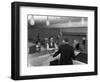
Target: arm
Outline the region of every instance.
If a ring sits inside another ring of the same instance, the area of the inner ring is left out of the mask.
[[[59,47],[58,51],[52,56],[54,57],[60,54],[61,52],[61,47]]]
[[[53,57],[57,56],[60,52],[59,49],[53,56]]]

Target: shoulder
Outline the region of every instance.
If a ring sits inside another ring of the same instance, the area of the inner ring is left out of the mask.
[[[68,44],[66,45],[69,49],[74,50],[74,47]]]

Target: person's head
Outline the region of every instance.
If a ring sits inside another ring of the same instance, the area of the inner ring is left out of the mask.
[[[74,40],[74,42],[75,44],[80,43],[76,40]]]
[[[61,41],[64,43],[69,43],[69,42],[68,38],[65,38]]]
[[[50,37],[50,42],[53,42],[54,41],[53,37]]]
[[[77,40],[74,40],[74,43],[77,43]]]
[[[84,37],[81,39],[85,40],[87,38]]]

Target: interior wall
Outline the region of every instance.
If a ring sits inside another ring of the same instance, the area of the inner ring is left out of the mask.
[[[86,36],[84,37],[86,37],[87,31],[87,27],[74,27],[70,28],[72,27],[68,28],[52,28],[40,27],[42,28],[36,27],[38,28],[34,27],[33,28],[31,27],[28,31],[28,40],[33,42],[37,42],[36,41],[38,37],[42,40],[46,37],[49,38],[49,37],[53,37],[55,39],[59,36],[57,35],[61,35],[61,32],[63,36],[61,37],[66,37],[71,40],[70,41],[72,44],[73,40],[78,40],[80,43],[82,41],[82,37]]]
[[[57,37],[59,33],[59,29],[55,28],[32,28],[28,30],[28,39],[33,41],[34,42],[35,42],[38,36],[39,36],[42,41],[45,37],[47,38],[51,37],[56,38]]]
[[[87,28],[89,27],[70,27],[68,28],[63,28],[61,29],[63,33],[64,32],[75,33],[85,33],[86,35],[87,31]]]

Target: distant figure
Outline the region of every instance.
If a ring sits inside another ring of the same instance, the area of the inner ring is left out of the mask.
[[[53,37],[49,38],[49,48],[55,48],[55,43]]]
[[[36,45],[34,45],[28,48],[30,49],[28,50],[30,55],[31,54],[32,54],[36,52]]]
[[[40,42],[36,42],[36,52],[40,52],[41,50],[41,43]]]
[[[54,38],[52,37],[50,38],[49,39],[49,48],[56,48],[57,46],[55,42],[54,43]]]
[[[60,54],[61,54],[59,62],[60,65],[72,65],[73,63],[72,59],[75,59],[74,50],[75,49],[71,46],[70,46],[67,38],[66,37],[63,41],[63,43],[64,44],[60,45],[58,51],[52,56],[54,57]]]
[[[80,44],[79,41],[76,45],[76,50],[80,50]]]
[[[44,38],[43,44],[44,48],[48,49],[47,48],[49,47],[49,43],[48,38]]]
[[[75,49],[75,50],[79,50],[80,49],[80,45],[78,41],[76,40],[74,40],[74,44],[73,45]]]
[[[60,36],[59,34],[56,38],[56,44],[59,45],[60,43]]]
[[[82,43],[85,49],[86,39],[84,36],[82,39]]]

